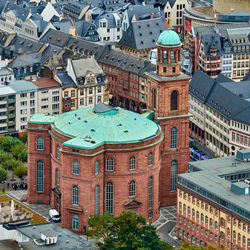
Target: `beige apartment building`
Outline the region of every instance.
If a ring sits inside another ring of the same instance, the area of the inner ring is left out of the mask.
[[[250,89],[250,81],[244,81],[237,83],[226,77],[221,74],[216,80],[212,79],[202,71],[197,71],[194,75],[190,83],[189,100],[189,110],[192,115],[190,119],[190,135],[198,140],[212,150],[216,155],[221,156],[234,155],[238,149],[243,149],[250,146],[250,118],[249,120],[250,105],[248,93]]]
[[[198,246],[207,246],[208,244],[216,246],[221,246],[231,250],[246,250],[250,248],[250,198],[249,194],[250,188],[250,165],[249,160],[250,149],[245,149],[237,152],[236,157],[228,157],[196,162],[190,162],[188,167],[189,173],[178,175],[177,180],[177,237]]]

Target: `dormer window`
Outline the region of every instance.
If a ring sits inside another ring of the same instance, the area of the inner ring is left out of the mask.
[[[107,23],[105,22],[100,22],[100,27],[106,28],[107,27]]]

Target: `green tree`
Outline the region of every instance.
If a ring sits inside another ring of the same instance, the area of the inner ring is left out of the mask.
[[[27,150],[25,147],[18,155],[18,160],[19,160],[23,162],[27,162]]]
[[[165,249],[172,249],[170,248],[166,248],[166,245],[161,242],[158,235],[156,233],[156,228],[150,224],[146,224],[146,220],[144,217],[137,214],[129,210],[125,210],[117,217],[113,217],[113,215],[108,213],[104,213],[104,215],[96,215],[90,216],[89,221],[89,227],[87,231],[87,235],[99,239],[98,245],[99,245],[101,249],[122,249],[126,250],[141,249],[150,250],[157,249],[161,250]]]
[[[1,149],[0,152],[0,164],[3,164],[6,160],[13,159],[13,157],[10,153],[2,151]]]
[[[18,159],[19,154],[23,151],[27,151],[25,145],[21,143],[22,144],[17,144],[11,147],[11,149],[10,149],[13,156],[17,159]]]
[[[27,175],[27,168],[25,166],[21,165],[19,166],[18,167],[14,169],[14,174],[19,177],[22,182],[22,178]]]
[[[2,150],[7,152],[11,152],[11,148],[19,144],[23,144],[22,143],[19,139],[9,136],[4,136],[4,137],[1,143],[1,148]]]
[[[5,169],[0,167],[0,183],[1,183],[7,180],[8,178],[8,173],[6,169],[5,171]]]
[[[18,167],[23,166],[23,163],[22,162],[17,160],[13,158],[7,160],[1,164],[3,168],[7,170],[12,171],[12,179],[14,179],[14,170]]]

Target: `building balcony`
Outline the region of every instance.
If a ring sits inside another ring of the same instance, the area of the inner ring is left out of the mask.
[[[7,126],[7,122],[5,123],[0,123],[0,127],[3,128],[1,127],[6,127]]]
[[[0,112],[7,112],[7,108],[0,108]]]
[[[0,105],[7,104],[7,100],[2,100],[1,102],[0,100]]]
[[[8,126],[15,125],[16,122],[14,121],[9,121],[7,122]]]

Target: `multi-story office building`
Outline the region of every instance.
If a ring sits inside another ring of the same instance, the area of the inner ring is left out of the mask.
[[[15,118],[16,114],[15,99],[15,94],[16,94],[14,90],[8,86],[0,86],[0,134],[3,134],[16,131],[15,130]]]
[[[38,99],[37,97],[38,105],[38,113],[47,114],[47,115],[52,114],[58,114],[62,112],[61,102],[61,87],[59,83],[53,79],[47,78],[39,78],[36,80],[31,82],[38,87]]]
[[[9,88],[10,86],[16,93],[16,131],[22,131],[25,129],[28,122],[31,116],[38,111],[38,101],[37,99],[38,87],[31,82],[22,80],[18,81],[14,81],[9,84]]]
[[[197,71],[194,75],[190,83],[189,94],[189,110],[192,115],[190,118],[190,135],[194,137],[203,143],[218,155],[222,156],[229,155],[234,155],[238,149],[246,148],[250,146],[250,127],[249,114],[250,106],[249,97],[250,83],[247,79],[241,82],[235,82],[221,74],[216,80],[212,79],[205,73],[201,71]]]
[[[235,249],[246,250],[250,248],[250,184],[250,165],[249,161],[250,157],[250,149],[245,149],[237,152],[236,157],[232,156],[204,161],[189,163],[189,173],[178,175],[177,180],[177,235],[180,239],[188,241],[193,244],[204,246],[209,244],[222,246],[228,249]]]

